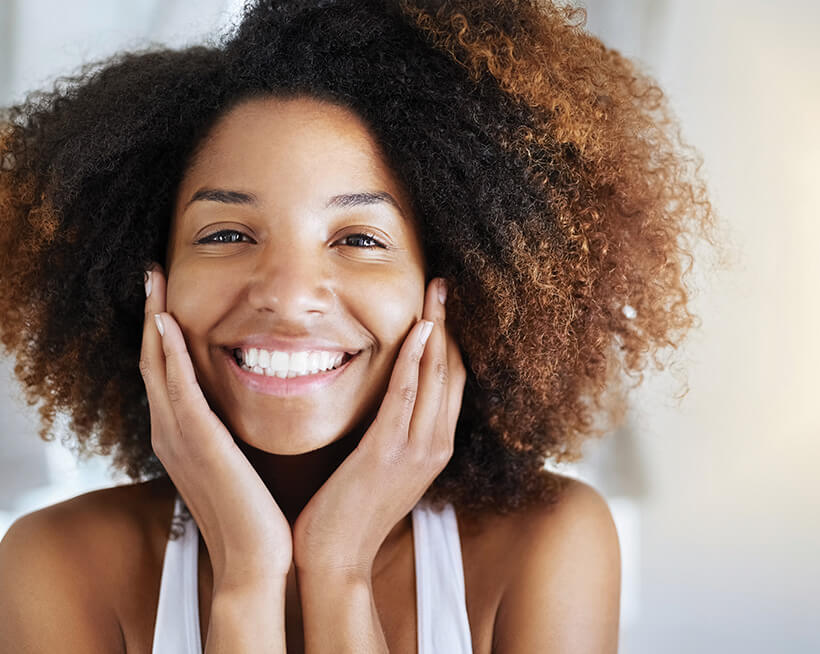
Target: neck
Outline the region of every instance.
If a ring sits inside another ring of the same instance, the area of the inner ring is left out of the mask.
[[[314,495],[355,448],[364,434],[364,429],[350,433],[320,449],[297,455],[286,455],[272,454],[258,449],[237,438],[236,441],[269,490],[292,527],[303,509]],[[412,517],[410,512],[395,524],[381,546],[373,568],[374,577],[378,576],[387,568],[411,533]]]
[[[319,449],[296,455],[283,455],[269,453],[249,445],[240,439],[236,439],[237,444],[261,478],[289,522],[292,526],[303,509],[313,496],[355,448],[363,435],[360,431],[355,431]]]
[[[299,455],[282,455],[269,453],[249,445],[240,439],[236,439],[237,444],[244,453],[267,487],[292,527],[304,507],[358,444],[367,429],[360,428],[319,449]],[[412,533],[412,517],[409,512],[397,522],[384,540],[373,567],[373,576],[378,577],[388,567]],[[370,425],[370,419],[364,423]]]

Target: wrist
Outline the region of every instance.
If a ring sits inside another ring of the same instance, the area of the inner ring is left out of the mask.
[[[341,600],[352,595],[373,596],[372,574],[368,571],[360,569],[343,569],[323,570],[297,569],[296,574],[300,595],[304,598],[317,598],[322,602],[333,602],[337,599]]]
[[[281,596],[284,602],[287,579],[286,575],[272,574],[265,573],[261,574],[247,571],[240,573],[236,572],[232,573],[215,574],[213,580],[213,597],[217,596],[239,600],[243,598],[256,598],[264,596],[271,597],[277,597]]]
[[[312,583],[341,585],[350,584],[355,585],[363,582],[370,585],[372,578],[372,564],[358,563],[347,565],[331,565],[309,564],[295,565],[295,571],[301,587],[302,583]]]

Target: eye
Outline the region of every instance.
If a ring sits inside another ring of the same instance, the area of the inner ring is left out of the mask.
[[[339,239],[346,244],[352,244],[346,242],[351,241],[359,243],[366,242],[372,243],[369,245],[354,245],[354,247],[361,247],[365,249],[371,249],[374,247],[386,248],[386,246],[378,240],[376,239],[375,235],[368,233],[358,233],[354,234],[351,234]]]
[[[240,239],[248,236],[243,233],[235,230],[220,230],[202,238],[196,242],[198,244],[215,243],[235,243],[240,242]]]

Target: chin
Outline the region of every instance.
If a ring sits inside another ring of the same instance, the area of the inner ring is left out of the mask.
[[[269,454],[280,455],[298,455],[303,454],[321,449],[343,438],[343,433],[332,433],[325,436],[318,436],[314,433],[309,438],[305,438],[305,433],[311,431],[307,428],[287,429],[280,429],[274,430],[282,436],[274,436],[270,428],[263,429],[240,429],[232,432],[236,440],[255,449]]]
[[[281,455],[298,455],[317,450],[331,443],[334,439],[327,441],[312,439],[308,440],[304,439],[282,439],[236,436],[236,440],[241,440],[243,444],[252,447],[257,450],[270,454]]]

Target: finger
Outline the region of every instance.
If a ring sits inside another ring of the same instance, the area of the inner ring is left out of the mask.
[[[193,365],[181,330],[175,319],[167,312],[158,313],[164,331],[161,340],[165,361],[166,379],[166,396],[179,427],[180,444],[188,454],[206,455],[214,453],[208,450],[213,443],[215,439],[197,438],[197,434],[206,434],[222,431],[223,425],[211,409],[197,381]],[[216,439],[217,444],[228,445],[221,442],[223,439]]]
[[[139,367],[145,386],[151,417],[152,436],[162,430],[176,430],[176,421],[165,389],[166,379],[165,362],[160,335],[157,330],[154,315],[165,310],[166,285],[164,273],[158,263],[149,271],[150,287],[145,290],[151,290],[145,301],[143,331]]]
[[[392,372],[385,396],[374,422],[385,426],[389,435],[379,439],[379,444],[389,446],[393,445],[404,446],[408,440],[410,422],[413,412],[418,386],[419,363],[422,357],[429,334],[424,338],[425,325],[432,327],[432,322],[422,319],[415,324],[408,334],[400,350]],[[371,442],[367,439],[363,439],[361,443]]]
[[[437,443],[441,440],[439,432],[446,430],[446,421],[441,423],[440,418],[443,404],[446,414],[446,404],[443,400],[447,386],[448,372],[446,335],[444,327],[445,313],[443,304],[439,298],[440,278],[436,278],[430,284],[426,294],[423,317],[433,320],[435,324],[420,364],[418,391],[411,422],[409,437],[411,441],[418,441],[419,446],[424,445],[424,451],[436,456]]]
[[[466,371],[461,351],[455,338],[449,329],[445,327],[448,344],[448,387],[447,394],[443,403],[447,407],[445,423],[447,427],[445,439],[446,444],[452,452],[454,439],[457,422],[461,411],[466,378]]]

